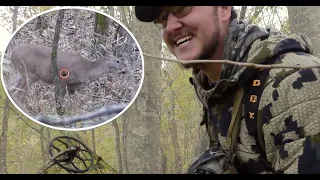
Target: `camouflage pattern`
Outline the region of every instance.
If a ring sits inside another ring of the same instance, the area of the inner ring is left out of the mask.
[[[265,153],[259,148],[259,143],[254,135],[248,131],[248,121],[244,115],[241,124],[236,154],[240,164],[250,164],[259,159],[265,156],[272,169],[256,168],[249,173],[286,173],[284,174],[316,173],[320,172],[320,69],[271,69],[268,74],[264,87],[259,106],[260,121],[264,124],[262,125],[265,149]],[[309,39],[303,34],[284,35],[274,29],[263,29],[253,25],[249,25],[242,21],[234,20],[230,24],[228,35],[225,40],[225,44],[224,58],[235,61],[257,63],[261,64],[266,63],[271,60],[277,64],[295,65],[299,64],[310,65],[320,64],[320,60],[312,55],[313,53],[312,47]],[[233,95],[236,89],[244,85],[254,75],[255,69],[246,67],[240,67],[232,65],[223,65],[221,73],[221,79],[217,82],[209,82],[208,78],[198,69],[193,69],[193,77],[189,79],[194,86],[197,95],[207,111],[207,117],[213,126],[209,128],[212,143],[226,149],[226,140],[228,128],[231,120],[231,116]]]

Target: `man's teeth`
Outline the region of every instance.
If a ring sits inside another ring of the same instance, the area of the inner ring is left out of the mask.
[[[178,46],[185,42],[186,42],[192,39],[192,36],[186,36],[182,38],[181,38],[176,41],[176,43]]]

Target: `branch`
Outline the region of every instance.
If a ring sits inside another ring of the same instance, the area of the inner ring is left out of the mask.
[[[10,105],[11,112],[12,110],[15,114],[16,115],[17,115],[20,120],[21,120],[28,126],[32,129],[39,133],[40,135],[40,131],[37,129],[33,127],[26,122],[24,118],[25,116],[22,115],[15,111],[17,110],[11,106]],[[5,100],[1,97],[3,96],[0,96],[0,99],[4,101]]]
[[[252,24],[254,20],[258,18],[258,17],[261,12],[263,13],[264,6],[259,7],[258,5],[256,8],[255,6],[255,10],[253,11],[255,11],[253,16],[250,18],[249,23],[250,24]],[[265,19],[263,18],[262,18],[263,20]]]
[[[153,59],[168,61],[185,64],[204,63],[208,63],[227,64],[239,66],[243,66],[250,67],[257,69],[261,69],[261,68],[265,69],[272,68],[284,68],[303,69],[316,68],[320,68],[320,64],[318,65],[308,65],[304,66],[299,64],[295,65],[290,65],[274,64],[268,65],[251,63],[247,63],[237,62],[229,60],[179,60],[164,58],[148,54],[144,53],[143,52],[144,56],[149,57]]]
[[[93,31],[86,28],[82,28],[86,30],[86,32],[88,32],[100,37],[107,39],[109,39],[114,36],[115,32],[111,32],[113,33],[109,36],[102,35]]]
[[[289,32],[287,32],[286,28],[285,30],[285,26],[283,22],[282,20],[281,22],[281,19],[279,15],[278,11],[276,11],[276,14],[280,23],[281,27],[281,30],[285,32],[287,34],[289,34]]]
[[[124,105],[116,105],[104,106],[101,108],[95,111],[88,113],[72,117],[68,118],[64,118],[62,119],[58,117],[54,116],[52,116],[38,115],[35,119],[46,124],[54,126],[56,125],[60,125],[64,126],[81,121],[87,121],[99,116],[115,114],[116,113],[120,113],[126,106],[127,108],[127,104],[122,104]]]
[[[120,43],[119,44],[119,40],[123,39],[124,37],[124,36],[119,38],[118,34],[117,36],[117,40],[116,40],[112,42],[111,43],[111,44],[116,43],[117,43],[117,46],[120,46],[124,44],[125,42],[126,44],[127,38],[126,36],[124,42]]]

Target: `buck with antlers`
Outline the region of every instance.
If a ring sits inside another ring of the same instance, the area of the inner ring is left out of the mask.
[[[80,55],[76,55],[63,51],[58,50],[57,57],[57,65],[61,81],[63,98],[65,95],[67,90],[71,94],[95,80],[96,80],[104,74],[122,70],[125,66],[115,59],[108,59],[100,58],[94,61],[90,61]],[[53,84],[53,71],[51,57],[52,48],[41,45],[36,45],[31,44],[27,45],[21,45],[14,48],[12,52],[11,59],[14,67],[20,74],[17,79],[14,92],[12,94],[13,96],[19,89],[28,92],[30,86],[39,80],[47,84]],[[23,101],[20,96],[18,101]]]

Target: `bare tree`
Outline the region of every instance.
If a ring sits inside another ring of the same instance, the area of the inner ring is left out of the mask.
[[[167,163],[168,163],[166,154],[164,152],[162,147],[160,147],[162,157],[161,160],[161,172],[162,174],[166,174],[167,172]]]
[[[10,102],[8,97],[6,97],[5,102],[5,106],[3,112],[2,130],[2,132],[0,138],[0,174],[7,174],[7,167],[6,163],[7,159],[6,160],[7,152],[7,142],[8,126],[9,110]]]
[[[9,97],[6,96],[3,113],[2,128],[2,132],[0,138],[0,174],[8,173],[7,170],[6,160],[7,152],[7,141],[8,125],[10,102]],[[19,6],[14,6],[12,20],[13,24],[12,28],[12,32],[16,31],[18,12]]]
[[[52,52],[51,57],[53,69],[55,92],[56,106],[56,110],[59,115],[61,115],[65,113],[65,110],[63,106],[64,102],[64,99],[63,94],[65,94],[66,89],[62,88],[61,81],[58,74],[57,59],[57,52],[59,41],[60,36],[60,32],[64,16],[64,9],[60,10],[59,9],[58,17],[56,25],[54,38],[52,48]]]
[[[320,7],[318,6],[288,6],[289,24],[291,33],[303,33],[307,35],[310,39],[311,42],[313,46],[315,56],[316,56],[320,58],[320,34],[319,30],[320,24],[319,17],[320,19]]]
[[[40,145],[41,151],[42,163],[44,164],[46,161],[46,142],[44,136],[44,129],[43,125],[40,129]]]
[[[244,20],[245,18],[247,7],[248,6],[242,6],[241,9],[239,18],[240,20]]]
[[[122,160],[121,150],[120,145],[121,144],[120,139],[120,134],[119,127],[117,121],[118,120],[113,120],[112,123],[113,126],[115,131],[115,147],[117,158],[117,163],[119,168],[118,172],[121,174],[123,173]]]
[[[101,35],[105,37],[108,37],[109,28],[111,19],[99,13],[95,13],[95,20],[94,31],[96,35]],[[95,36],[92,44],[93,46],[92,51],[92,55],[95,55],[95,49],[96,49],[98,44],[107,44],[107,40],[106,38],[102,39],[97,36],[96,38]],[[104,56],[106,52],[104,51],[102,51],[104,54]]]
[[[254,12],[250,19],[249,20],[249,24],[252,24],[258,17],[261,13],[265,7],[266,6],[255,6],[254,8]]]
[[[176,78],[170,78],[170,75],[166,72],[168,71],[164,71],[164,73],[166,77],[166,86],[169,87],[169,101],[172,103],[166,107],[169,109],[167,111],[168,115],[169,131],[171,135],[172,145],[174,150],[174,154],[175,166],[176,173],[180,174],[182,171],[182,163],[180,150],[178,138],[178,131],[176,119],[175,114],[176,109],[175,102],[174,91],[171,87],[173,83]]]
[[[96,152],[96,148],[95,137],[95,133],[94,129],[91,130],[92,142],[92,150],[95,154]]]
[[[124,139],[129,173],[160,173],[161,169],[160,135],[160,90],[159,86],[160,78],[160,68],[161,62],[148,60],[149,58],[145,56],[145,74],[144,83],[138,96],[135,101],[123,115],[127,124],[126,130],[124,128],[125,139]],[[155,31],[152,25],[142,23],[133,17],[132,27],[132,32],[140,43],[143,52],[156,52],[157,55],[160,55],[161,45],[160,31]],[[149,42],[155,42],[150,44]]]

